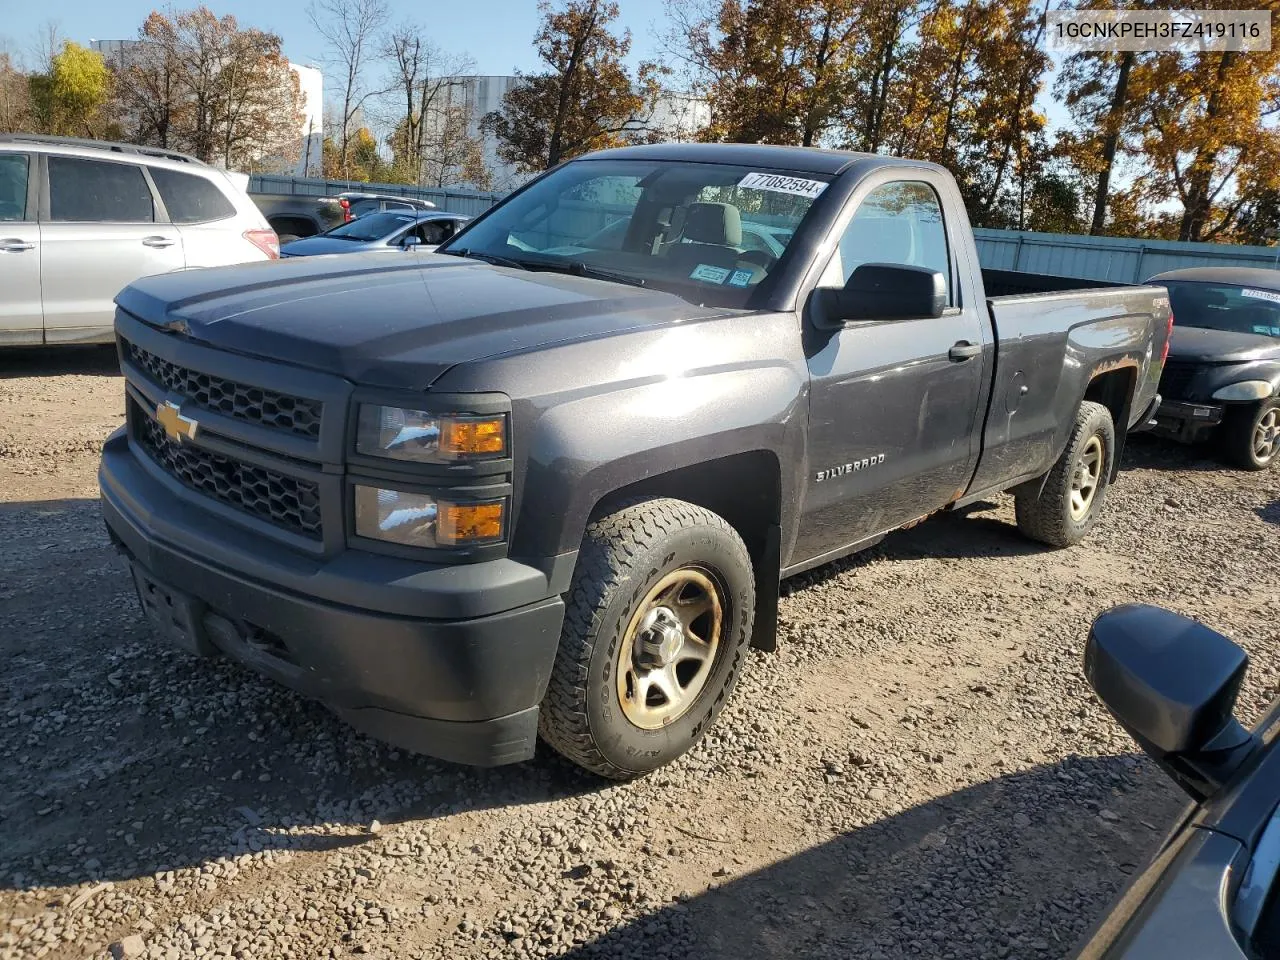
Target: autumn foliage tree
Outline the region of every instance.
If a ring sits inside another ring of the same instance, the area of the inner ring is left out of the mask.
[[[187,151],[204,161],[253,170],[286,158],[297,150],[301,120],[302,97],[296,76],[290,71],[278,36],[253,28],[242,28],[233,16],[218,17],[204,6],[167,15],[153,12],[140,27],[137,42],[126,45],[110,61],[116,88],[115,109],[120,124],[135,142]]]
[[[44,132],[59,135],[92,137],[104,135],[108,124],[105,109],[111,94],[111,76],[101,54],[66,40],[59,52],[51,57],[48,73],[32,74],[29,80],[30,111],[35,125]]]
[[[586,152],[642,138],[658,94],[658,67],[643,63],[633,77],[623,63],[631,48],[630,31],[616,35],[610,28],[619,15],[618,5],[608,0],[570,0],[559,10],[545,0],[540,0],[542,22],[534,44],[544,68],[541,72],[519,75],[520,82],[508,92],[500,109],[484,118],[484,126],[498,138],[500,157],[523,172],[538,172]]]

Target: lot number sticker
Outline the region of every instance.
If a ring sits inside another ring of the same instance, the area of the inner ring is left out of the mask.
[[[1245,297],[1270,301],[1280,303],[1280,292],[1265,290],[1246,288],[1241,291],[1241,295]]]
[[[820,195],[828,184],[822,181],[782,175],[753,172],[746,175],[738,184],[738,188],[747,188],[814,198]]]
[[[690,275],[691,279],[704,281],[716,284],[722,284],[729,275],[731,271],[728,269],[705,264],[698,264]]]

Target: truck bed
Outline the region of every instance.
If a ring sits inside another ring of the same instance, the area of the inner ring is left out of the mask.
[[[982,268],[981,272],[987,297],[993,299],[1010,296],[1092,289],[1125,287],[1134,285],[1113,281],[1094,280],[1005,270]]]

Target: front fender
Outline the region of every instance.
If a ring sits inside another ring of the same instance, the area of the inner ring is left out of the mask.
[[[605,392],[569,398],[542,412],[533,427],[525,476],[520,493],[513,553],[546,556],[577,549],[592,511],[604,498],[626,487],[670,472],[753,451],[770,451],[781,465],[780,491],[783,503],[794,502],[803,456],[803,404],[807,395],[807,380],[790,367],[776,363],[714,369],[663,378],[646,378],[618,385]]]

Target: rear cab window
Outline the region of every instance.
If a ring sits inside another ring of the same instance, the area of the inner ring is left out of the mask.
[[[230,199],[210,180],[202,176],[151,166],[150,173],[171,220],[174,224],[190,224],[205,223],[234,217],[237,211]]]
[[[27,220],[27,203],[30,161],[27,154],[0,154],[0,222],[19,222]]]
[[[140,166],[129,163],[101,161],[51,155],[48,159],[51,220],[57,222],[151,223],[155,219],[153,198]]]

